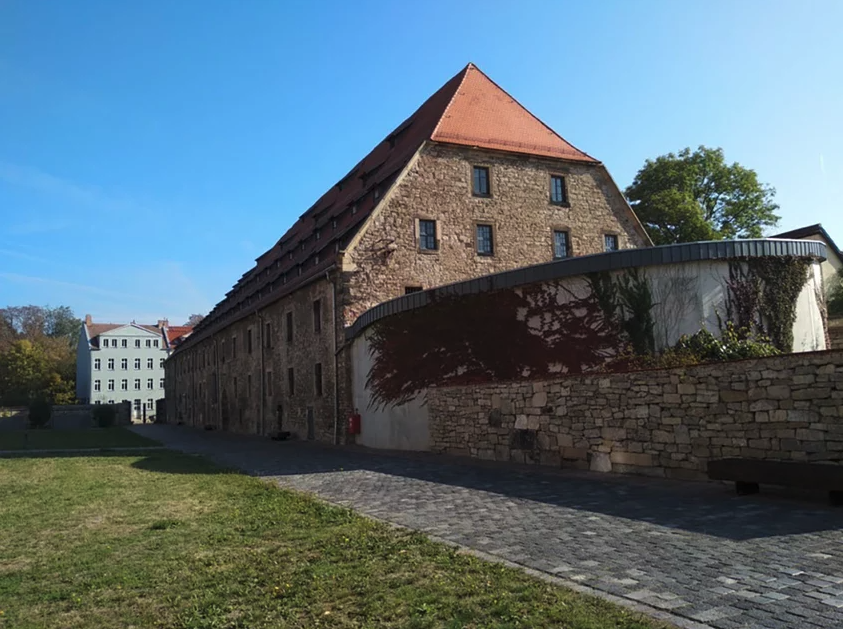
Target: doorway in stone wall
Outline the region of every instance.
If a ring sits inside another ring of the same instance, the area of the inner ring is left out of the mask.
[[[314,418],[313,407],[309,406],[307,408],[307,440],[315,440],[315,422]]]
[[[276,429],[279,433],[283,431],[283,406],[279,403],[276,408]]]

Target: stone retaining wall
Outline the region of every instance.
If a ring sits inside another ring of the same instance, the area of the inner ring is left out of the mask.
[[[490,459],[689,479],[704,479],[708,460],[729,457],[782,460],[843,462],[843,351],[835,350],[665,370],[564,377],[544,381],[499,383],[428,389],[431,450]]]
[[[49,426],[55,429],[84,429],[94,426],[92,412],[98,405],[53,405]],[[25,407],[17,407],[13,408],[0,408],[0,430],[22,430],[27,428],[29,423],[29,409]],[[131,425],[131,406],[128,401],[112,405],[116,410],[116,425]]]

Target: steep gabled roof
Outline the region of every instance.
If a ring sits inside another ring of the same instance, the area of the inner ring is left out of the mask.
[[[534,116],[472,64],[469,64],[422,104],[420,108],[391,132],[361,161],[304,213],[272,248],[257,258],[255,267],[244,274],[226,295],[196,327],[189,343],[204,338],[206,330],[230,323],[256,308],[279,298],[322,275],[335,264],[338,251],[342,250],[369,216],[402,171],[426,141],[430,141],[562,159],[583,163],[600,164],[597,160],[578,150]]]
[[[186,335],[189,335],[193,330],[193,326],[167,326],[166,331],[167,339],[168,343],[172,345],[175,341]]]

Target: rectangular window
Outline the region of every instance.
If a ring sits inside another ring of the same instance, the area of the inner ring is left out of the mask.
[[[163,378],[162,377],[159,381],[159,388],[163,389],[165,385],[165,379]]]
[[[289,311],[286,315],[286,340],[289,345],[293,342],[293,313]]]
[[[234,396],[236,399],[236,397],[238,393],[238,378],[235,376],[233,379],[233,386]]]
[[[315,300],[312,305],[313,313],[313,328],[315,333],[320,333],[322,328],[321,300]]]
[[[163,358],[162,357],[159,361],[159,366],[160,368],[164,368],[165,364],[165,359]]]
[[[128,380],[126,379],[122,379],[121,382],[121,390],[123,391],[127,391],[128,389]]]
[[[553,253],[554,259],[562,259],[571,256],[570,251],[569,236],[568,231],[554,230],[553,235]]]
[[[135,379],[134,382],[134,390],[140,390],[141,388],[141,380],[139,379]]]
[[[150,399],[147,400],[147,409],[150,411],[154,410],[154,400],[150,398]]]
[[[141,347],[141,343],[140,339],[136,339],[135,342],[135,348],[139,348]]]
[[[221,350],[220,355],[222,364],[223,363],[225,363],[227,352],[226,341],[222,339],[221,344]],[[163,358],[162,361],[163,363]]]
[[[113,379],[109,379],[107,383],[107,390],[110,391],[114,391],[115,389],[115,382]]]
[[[121,360],[121,369],[123,370],[127,370],[128,368],[128,359],[124,358],[122,359]]]
[[[473,184],[472,191],[475,196],[479,196],[486,197],[490,196],[489,173],[489,168],[487,167],[473,166]]]
[[[94,370],[100,370],[101,368],[101,359],[98,358],[94,360]]]
[[[438,246],[436,232],[436,220],[419,219],[419,249],[429,251],[434,251],[438,249]]]
[[[115,359],[111,358],[107,360],[107,368],[110,370],[114,370],[115,363]]]
[[[98,380],[94,380],[94,391],[98,391],[97,392],[101,390],[101,381],[97,379]]]
[[[154,380],[152,379],[148,379],[147,382],[147,389],[149,390],[153,390],[154,388]]]
[[[248,373],[247,380],[247,387],[246,396],[250,398],[252,394],[252,375]]]
[[[619,251],[619,236],[612,234],[607,234],[604,236],[605,246],[605,251],[609,252],[612,251]]]
[[[153,358],[149,358],[148,360],[147,358],[147,369],[151,369],[150,370],[154,368],[154,360]]]
[[[565,178],[562,176],[556,175],[552,175],[551,178],[550,200],[552,204],[561,205],[567,205],[567,192]]]
[[[405,289],[405,295],[423,291],[423,287],[419,286],[406,286]]]
[[[290,396],[294,395],[295,389],[294,367],[288,367],[288,392]]]
[[[246,337],[247,342],[246,345],[247,353],[250,354],[252,353],[252,348],[253,332],[251,328],[250,327],[247,331],[247,339]]]
[[[136,370],[140,370],[141,368],[141,359],[139,358],[135,358],[134,361],[134,369]]]
[[[477,254],[483,256],[492,256],[494,251],[493,236],[493,228],[491,225],[483,224],[478,224],[476,227],[476,244]]]
[[[149,348],[151,347],[151,340],[149,339],[147,339],[145,343],[146,347]]]
[[[127,348],[128,344],[128,343],[127,339],[123,339],[122,338],[121,343],[122,348]]]
[[[237,337],[233,335],[232,340],[232,358],[236,360],[237,352]]]
[[[267,371],[265,375],[266,378],[264,390],[267,397],[271,397],[273,395],[272,390],[272,371]]]
[[[159,340],[155,339],[153,342],[154,347],[157,348],[159,347]]]
[[[271,349],[272,347],[272,323],[268,321],[265,325],[265,347]]]
[[[315,392],[318,397],[323,395],[322,367],[321,362],[314,365],[314,382]]]

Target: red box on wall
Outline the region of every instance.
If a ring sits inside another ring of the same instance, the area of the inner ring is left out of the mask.
[[[360,434],[361,428],[361,415],[355,412],[349,415],[348,420],[348,434],[352,435],[356,435]]]

